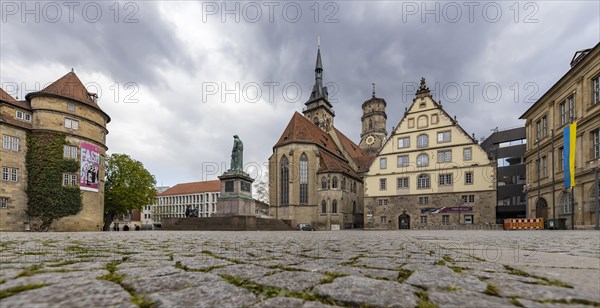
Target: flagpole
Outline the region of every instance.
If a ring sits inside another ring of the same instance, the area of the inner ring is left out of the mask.
[[[551,159],[552,167],[552,197],[553,217],[553,223],[556,224],[556,219],[555,212],[556,214],[555,199],[555,160],[554,155],[555,157],[554,150],[555,148],[554,143],[554,131],[555,130],[551,129],[551,149],[552,161]]]
[[[574,186],[570,185],[569,184],[571,192],[570,194],[571,212],[571,220],[572,230],[575,230],[575,225],[574,214],[575,210],[574,201]],[[572,129],[573,120],[573,116],[571,113],[570,120],[570,124],[568,125],[571,125],[570,130]],[[574,174],[571,174],[571,181],[573,182],[575,179],[575,172],[572,173]],[[576,148],[576,141],[574,145]],[[568,142],[571,142],[570,138]],[[570,151],[574,152],[576,151],[572,151],[570,148]],[[569,160],[571,160],[571,157],[569,157]],[[573,167],[573,169],[574,172],[574,168]],[[576,138],[576,133],[575,136]]]

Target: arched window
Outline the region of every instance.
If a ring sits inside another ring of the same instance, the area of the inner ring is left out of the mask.
[[[426,134],[422,134],[417,137],[417,144],[418,148],[428,147],[428,136]]]
[[[338,180],[336,176],[334,176],[332,180],[332,187],[333,189],[337,188]]]
[[[308,202],[308,160],[307,156],[304,152],[300,158],[300,164],[299,168],[300,174],[300,190],[299,188],[300,196],[300,204],[307,204]]]
[[[417,127],[420,128],[427,127],[428,125],[428,117],[424,115],[420,116],[419,115],[417,122]]]
[[[418,154],[417,161],[417,166],[420,167],[428,166],[429,164],[428,155],[424,153],[419,155]]]
[[[322,177],[321,181],[322,187],[322,189],[327,189],[327,181],[326,177]]]
[[[346,190],[346,181],[345,177],[342,177],[341,182],[341,188],[342,190]]]
[[[337,200],[334,199],[332,203],[332,213],[337,213]]]
[[[373,123],[372,119],[369,119],[369,121],[368,128],[371,129],[373,128]]]
[[[571,213],[571,207],[572,209],[571,202],[571,194],[568,192],[562,194],[559,205],[562,210],[562,213],[567,214]],[[560,209],[559,212],[560,214]]]
[[[289,163],[287,158],[284,154],[280,162],[280,166],[281,200],[281,204],[285,205],[289,204]]]
[[[326,201],[324,200],[322,200],[321,207],[321,213],[325,213],[327,212],[327,208]]]
[[[418,188],[421,189],[426,188],[430,188],[430,176],[427,174],[420,174],[417,179]]]

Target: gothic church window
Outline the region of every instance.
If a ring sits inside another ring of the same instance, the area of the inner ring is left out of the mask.
[[[337,213],[337,200],[334,199],[332,203],[332,213]]]
[[[281,191],[281,204],[285,204],[283,205],[289,204],[289,163],[287,157],[284,155],[281,160],[280,165],[280,169]]]
[[[332,187],[333,189],[337,188],[338,180],[336,176],[334,176],[332,180]]]
[[[322,200],[321,207],[321,213],[325,213],[327,212],[327,208],[326,201],[324,200]]]
[[[326,177],[322,177],[321,182],[322,186],[321,184],[322,188],[321,186],[322,189],[327,189],[327,181]]]
[[[368,128],[371,129],[373,128],[373,123],[372,119],[369,119],[369,121]]]
[[[300,204],[307,204],[308,202],[308,161],[307,156],[304,152],[300,158],[300,187],[299,192],[300,190]]]

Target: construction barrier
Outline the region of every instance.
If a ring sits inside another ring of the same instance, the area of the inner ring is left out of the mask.
[[[533,229],[537,230],[544,229],[544,222],[543,218],[528,219],[524,218],[514,218],[510,219],[504,219],[504,230],[520,230]]]

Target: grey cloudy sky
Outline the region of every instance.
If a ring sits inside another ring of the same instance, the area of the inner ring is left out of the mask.
[[[361,103],[371,97],[371,82],[376,83],[377,95],[388,102],[388,132],[399,122],[405,108],[410,105],[419,79],[425,76],[435,99],[440,100],[450,115],[455,115],[465,130],[479,138],[487,136],[494,127],[506,128],[523,124],[518,117],[569,69],[570,60],[576,50],[592,47],[600,41],[600,4],[596,1],[578,1],[424,2],[420,1],[268,2],[196,2],[192,1],[100,2],[2,1],[0,36],[0,81],[3,89],[20,98],[63,76],[72,67],[91,92],[100,92],[100,107],[112,117],[107,140],[110,153],[126,153],[139,160],[156,176],[159,186],[216,178],[228,165],[234,134],[239,134],[245,145],[245,161],[254,177],[259,174],[257,167],[265,165],[275,143],[295,111],[301,111],[313,85],[317,35],[320,36],[325,81],[329,86],[336,113],[335,125],[358,144],[360,131]]]

